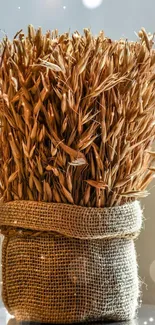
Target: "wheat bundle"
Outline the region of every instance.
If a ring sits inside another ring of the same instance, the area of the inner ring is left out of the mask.
[[[92,36],[90,31],[85,28],[83,36],[76,32],[71,36],[67,33],[59,36],[57,31],[47,32],[44,36],[40,28],[36,31],[29,25],[27,37],[20,31],[11,42],[6,38],[1,45],[0,80],[0,200],[0,227],[5,236],[2,255],[3,275],[3,300],[9,312],[20,321],[35,321],[51,323],[69,323],[108,319],[115,320],[127,320],[133,318],[138,307],[139,295],[139,286],[134,240],[141,228],[142,214],[139,203],[134,199],[147,195],[146,188],[151,180],[155,171],[154,162],[155,154],[151,149],[155,134],[155,54],[153,48],[153,36],[142,29],[138,35],[139,39],[136,43],[125,40],[113,41],[105,37],[102,31],[97,38]]]
[[[139,33],[139,41],[135,43],[122,40],[114,42],[104,36],[102,31],[96,39],[92,36],[89,30],[85,29],[82,37],[77,31],[70,37],[67,33],[59,36],[57,31],[42,34],[41,29],[35,31],[33,27],[29,25],[27,37],[21,32],[17,34],[12,42],[4,39],[2,46],[0,93],[1,99],[0,113],[1,125],[1,159],[0,163],[1,197],[3,201],[18,200],[23,199],[50,202],[60,202],[86,206],[101,207],[118,205],[146,194],[144,190],[152,178],[154,170],[150,165],[154,157],[154,153],[150,152],[150,146],[154,138],[155,79],[154,75],[155,55],[152,48],[153,36],[147,34],[143,28]]]

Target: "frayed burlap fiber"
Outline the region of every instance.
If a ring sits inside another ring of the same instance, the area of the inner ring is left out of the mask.
[[[0,204],[0,224],[1,230],[4,235],[2,260],[3,278],[3,300],[9,312],[15,316],[18,321],[38,321],[44,323],[69,323],[109,319],[112,320],[127,320],[133,318],[138,307],[139,289],[134,239],[141,227],[142,214],[140,206],[137,201],[121,206],[109,208],[89,208],[66,204],[49,203],[25,201],[15,201],[7,203]]]

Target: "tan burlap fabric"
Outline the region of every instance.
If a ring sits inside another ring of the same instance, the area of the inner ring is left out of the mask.
[[[101,320],[107,319],[114,320],[126,320],[134,317],[138,305],[139,289],[135,249],[133,238],[141,228],[142,213],[138,201],[118,207],[108,208],[86,208],[64,204],[44,203],[25,201],[16,201],[0,205],[0,226],[5,236],[3,243],[2,261],[3,275],[3,300],[9,312],[14,315],[18,321],[36,321],[52,323],[66,323]]]

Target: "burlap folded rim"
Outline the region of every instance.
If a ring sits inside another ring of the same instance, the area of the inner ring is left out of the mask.
[[[22,200],[20,201],[13,201],[6,203],[0,203],[0,227],[4,226],[27,229],[38,231],[53,231],[68,237],[83,239],[93,239],[114,238],[118,237],[121,238],[135,234],[140,230],[142,221],[142,213],[140,207],[140,203],[137,201],[133,201],[132,203],[114,207],[106,208],[91,208],[59,203],[48,203]]]

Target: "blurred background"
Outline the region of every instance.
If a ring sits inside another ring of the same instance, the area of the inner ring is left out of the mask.
[[[113,39],[126,38],[133,41],[137,38],[136,34],[143,26],[149,32],[155,32],[155,0],[68,0],[6,0],[4,1],[0,0],[0,40],[6,35],[11,39],[21,28],[26,32],[27,24],[32,24],[36,27],[41,26],[44,32],[49,29],[58,29],[60,33],[77,30],[81,32],[85,27],[90,28],[94,34],[98,34],[100,30],[104,30],[105,35]],[[144,210],[144,214],[145,218],[142,232],[139,238],[136,242],[139,266],[140,279],[142,283],[143,301],[145,303],[155,304],[155,189],[154,184],[150,186],[150,196],[141,202]]]
[[[81,31],[85,27],[89,27],[96,35],[102,28],[108,36],[114,39],[122,37],[128,38],[132,40],[136,39],[135,31],[138,31],[143,25],[147,29],[145,30],[155,32],[155,21],[154,17],[155,7],[155,0],[83,0],[7,0],[0,0],[0,29],[10,37],[13,37],[19,29],[23,28],[25,31],[28,24],[33,24],[35,27],[42,26],[43,30],[52,29],[56,28],[62,33],[70,30],[73,31],[77,30]]]

